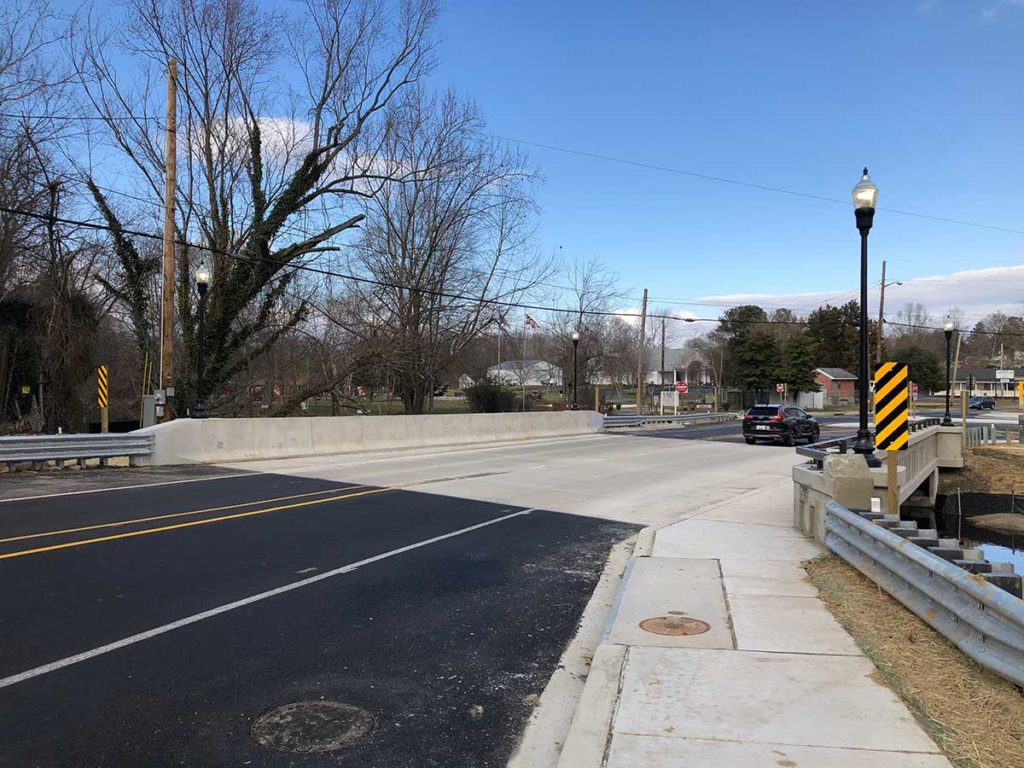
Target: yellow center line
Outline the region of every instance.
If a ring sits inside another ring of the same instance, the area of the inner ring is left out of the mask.
[[[0,560],[75,547],[96,543],[203,525],[290,509],[322,504],[334,501],[387,492],[396,488],[384,487],[350,493],[328,498],[311,500],[246,512],[142,530],[77,541],[3,554],[0,554]]]
[[[253,501],[190,511],[166,514],[98,524],[73,528],[35,533],[0,539],[0,544],[37,538],[62,535],[106,528],[115,527],[200,514],[223,511],[261,504],[272,503],[342,491],[348,491],[367,487],[363,485],[355,485],[344,488],[333,488],[317,491],[273,498],[259,499]]]

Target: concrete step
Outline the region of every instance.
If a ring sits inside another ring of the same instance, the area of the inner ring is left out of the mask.
[[[1000,562],[990,563],[992,573],[1001,574],[1014,574],[1014,566],[1012,563]]]
[[[960,546],[959,540],[954,538],[940,538],[940,542],[939,546],[945,548],[959,548]]]
[[[938,533],[936,529],[922,529],[918,528],[918,537],[923,538],[933,538],[938,540]]]
[[[918,535],[918,530],[915,528],[908,528],[901,525],[901,526],[889,529],[889,531],[906,539],[912,539]]]
[[[933,548],[939,546],[939,539],[935,537],[926,537],[918,535],[910,538],[909,540],[920,547],[927,549]]]
[[[932,547],[928,548],[928,551],[937,556],[952,563],[953,562],[964,559],[963,554],[963,550],[959,548],[955,548],[939,546],[940,547]]]
[[[972,573],[981,574],[992,572],[993,568],[993,564],[986,561],[966,560],[955,560],[954,564]]]
[[[963,551],[963,559],[973,561],[984,561],[985,559],[983,551],[977,548],[965,548]]]
[[[987,573],[981,575],[985,580],[1019,598],[1022,598],[1022,581],[1021,577],[1015,574],[1005,574]]]

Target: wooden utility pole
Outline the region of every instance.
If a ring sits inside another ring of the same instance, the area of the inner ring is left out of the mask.
[[[648,291],[645,287],[643,295],[640,329],[640,338],[639,351],[637,365],[637,378],[636,401],[637,415],[642,415],[643,393],[644,382],[646,327],[646,316],[648,296]]]
[[[880,293],[879,316],[877,334],[877,342],[875,359],[876,367],[880,365],[882,361],[883,329],[884,317],[884,296],[886,285],[886,261],[883,259]]]
[[[666,318],[662,315],[661,322],[661,351],[660,366],[658,378],[659,392],[659,413],[663,415],[663,395],[662,388],[664,384],[663,375],[666,366],[665,353]]]
[[[176,89],[177,69],[175,59],[168,61],[166,129],[166,154],[162,277],[162,297],[160,359],[160,388],[166,390],[173,387],[173,335],[175,267],[174,248],[175,197],[176,183]],[[172,416],[169,397],[166,397],[162,422],[170,421]]]

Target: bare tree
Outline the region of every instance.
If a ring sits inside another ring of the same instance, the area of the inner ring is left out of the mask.
[[[196,259],[211,257],[214,277],[210,291],[206,340],[207,380],[211,389],[228,382],[295,329],[311,312],[307,301],[286,301],[298,288],[296,268],[313,264],[332,266],[328,256],[364,217],[350,202],[370,195],[385,180],[379,155],[387,132],[381,118],[393,100],[431,67],[429,31],[437,13],[433,0],[307,0],[285,11],[266,11],[254,0],[128,0],[124,16],[105,25],[86,18],[77,25],[69,50],[90,109],[104,121],[106,139],[137,171],[137,193],[158,203],[163,192],[163,83],[168,59],[179,62],[179,125],[176,227],[179,240],[199,241],[200,249],[182,247],[177,252],[178,316],[188,361],[196,350],[195,293],[190,274]],[[118,247],[120,301],[140,290],[150,291],[148,270],[136,268],[131,248]],[[92,189],[99,209],[112,228],[122,230],[118,206],[97,182]],[[280,70],[300,72],[302,87],[293,91]],[[123,76],[125,59],[137,65],[138,77]],[[193,372],[176,386],[186,392],[195,385]],[[86,166],[82,171],[95,182],[97,170]]]
[[[428,410],[435,385],[470,342],[493,325],[496,303],[520,300],[548,275],[544,261],[536,259],[528,246],[534,209],[529,193],[530,172],[522,154],[484,138],[479,111],[450,93],[435,98],[420,88],[408,91],[388,112],[388,130],[381,138],[381,185],[366,205],[365,237],[357,250],[353,268],[373,281],[359,288],[365,318],[382,324],[389,366],[407,414]]]

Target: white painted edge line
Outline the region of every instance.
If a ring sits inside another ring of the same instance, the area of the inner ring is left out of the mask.
[[[233,610],[325,580],[334,576],[352,572],[364,566],[401,554],[531,513],[536,509],[528,509],[509,514],[392,550],[298,581],[254,595],[127,637],[117,641],[4,678],[0,679],[0,688],[7,687],[120,649]]]
[[[192,483],[215,480],[220,480],[250,476],[258,474],[270,474],[271,473],[249,472],[239,472],[205,477],[147,483],[142,483],[131,485],[88,489],[55,493],[0,499],[0,504],[19,501],[28,501],[40,499],[114,491],[153,487],[176,484]]]

